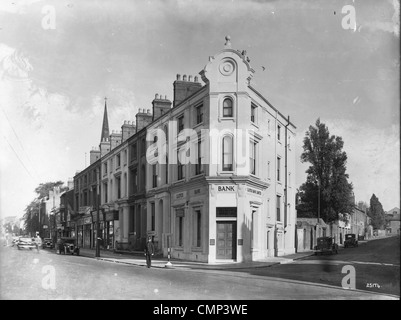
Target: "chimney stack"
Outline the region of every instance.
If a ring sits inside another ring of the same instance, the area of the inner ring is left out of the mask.
[[[181,81],[181,75],[177,73],[177,77],[176,82],[175,80],[173,84],[174,92],[174,98],[173,105],[174,107],[178,105],[178,104],[202,88],[202,84],[198,82],[198,77],[196,76],[194,77],[194,81],[192,81],[192,77],[190,74],[188,78],[189,81],[187,81],[187,75],[183,75],[183,79]]]
[[[122,134],[122,138],[121,142],[123,142],[125,141],[136,132],[136,128],[134,122],[135,121],[124,121],[124,123],[121,128]]]
[[[156,93],[155,98],[152,102],[153,108],[153,116],[152,121],[156,120],[157,119],[161,116],[169,111],[171,107],[172,103],[171,101],[167,100],[167,96],[165,95],[163,100],[163,96]]]
[[[74,180],[71,178],[69,178],[67,184],[69,190],[75,189],[74,188]]]
[[[136,115],[136,132],[138,132],[144,128],[152,122],[152,119],[153,117],[151,113],[149,108],[146,112],[146,109],[137,109],[139,110],[137,114]]]
[[[120,144],[121,144],[122,138],[122,133],[115,130],[113,130],[111,135],[110,136],[110,144],[111,150],[112,150]]]
[[[95,150],[97,149],[92,148],[92,150],[90,150],[90,165],[91,165],[95,162],[100,158],[101,151],[99,150]]]

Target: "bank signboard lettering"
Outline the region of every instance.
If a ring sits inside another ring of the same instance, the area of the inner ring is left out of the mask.
[[[235,192],[236,190],[235,186],[233,185],[221,185],[217,186],[217,191],[220,192]]]
[[[185,198],[186,196],[186,191],[182,191],[184,192],[180,192],[175,194],[175,198],[176,200]]]
[[[260,195],[262,194],[260,190],[258,190],[251,188],[247,188],[247,192],[250,193],[257,194],[255,195]]]

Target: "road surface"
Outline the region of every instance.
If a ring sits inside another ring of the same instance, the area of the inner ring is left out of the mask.
[[[246,272],[199,270],[162,269],[123,265],[80,256],[57,255],[50,251],[44,250],[37,251],[23,250],[1,246],[0,250],[1,260],[1,275],[0,279],[1,299],[36,299],[40,300],[51,299],[73,300],[78,299],[128,300],[140,299],[161,300],[165,299],[174,300],[236,300],[315,299],[395,299],[393,297],[352,290],[346,290],[323,285],[263,276]]]

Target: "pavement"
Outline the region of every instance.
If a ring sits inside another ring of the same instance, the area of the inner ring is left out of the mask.
[[[190,269],[225,270],[232,269],[255,268],[268,267],[273,265],[280,264],[290,263],[295,260],[303,258],[314,254],[313,251],[307,251],[279,257],[272,257],[257,261],[243,262],[223,262],[209,263],[189,261],[185,260],[173,259],[168,260],[166,257],[157,256],[152,259],[152,268],[170,268],[175,269],[179,268]],[[88,249],[80,248],[80,255],[82,256],[94,258],[98,260],[131,265],[141,266],[146,267],[146,260],[143,252],[131,252],[117,253],[107,250],[101,250],[100,257],[95,257],[95,249]]]
[[[259,268],[268,267],[273,265],[290,263],[296,260],[305,258],[309,256],[314,255],[314,251],[310,250],[278,257],[271,257],[256,261],[242,262],[221,262],[209,263],[189,261],[188,260],[172,259],[168,260],[168,258],[160,256],[156,256],[152,258],[152,268],[166,268],[175,269],[180,268],[184,269],[215,270],[245,269],[252,268]],[[116,263],[146,267],[146,260],[143,252],[135,251],[122,251],[116,252],[109,250],[100,250],[100,257],[95,257],[95,249],[80,248],[80,255],[85,257],[94,258],[98,260]],[[376,238],[368,240],[359,241],[360,245],[365,244],[369,241],[377,239]],[[342,250],[343,246],[339,244],[339,249]]]

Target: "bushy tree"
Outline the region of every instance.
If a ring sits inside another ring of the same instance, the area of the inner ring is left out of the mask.
[[[349,177],[346,172],[347,154],[342,150],[344,143],[341,137],[330,135],[329,131],[326,125],[317,119],[315,126],[310,126],[305,135],[303,148],[304,152],[301,155],[301,161],[310,163],[310,167],[306,170],[307,176],[307,181],[299,187],[299,197],[300,201],[297,207],[298,216],[303,217],[318,217],[318,198],[320,193],[320,216],[327,224],[341,218],[340,213],[350,213],[353,207],[353,185],[347,181]]]
[[[382,229],[385,223],[385,213],[383,208],[382,205],[377,197],[373,194],[370,200],[370,206],[368,210],[368,215],[371,219],[371,223],[374,229]]]
[[[44,209],[43,205],[41,201],[49,196],[49,191],[56,187],[60,187],[62,192],[68,189],[68,187],[63,187],[63,181],[58,181],[56,182],[51,182],[41,183],[35,190],[37,197],[26,207],[24,217],[23,215],[25,233],[30,233],[33,235],[37,231],[42,231],[38,229],[43,225],[44,217]],[[39,221],[39,207],[41,212],[40,219],[42,221]]]

